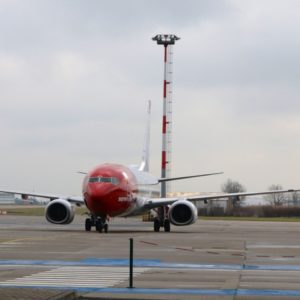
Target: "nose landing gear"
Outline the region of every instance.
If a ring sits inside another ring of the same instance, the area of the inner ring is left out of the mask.
[[[101,234],[104,231],[106,234],[108,231],[108,225],[105,219],[101,219],[99,217],[96,221],[95,225],[96,229],[96,231],[100,232]]]
[[[94,225],[96,230],[97,231],[101,233],[104,231],[106,234],[108,231],[108,226],[107,219],[105,218],[91,216],[91,217],[86,219],[85,222],[85,230],[87,231],[91,231],[91,229]]]

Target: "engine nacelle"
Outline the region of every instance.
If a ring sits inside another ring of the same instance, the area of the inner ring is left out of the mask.
[[[174,225],[179,226],[189,225],[195,223],[198,217],[198,213],[197,209],[194,204],[186,200],[178,200],[170,206],[169,211],[168,213],[170,222]]]
[[[46,207],[45,210],[45,214],[46,218],[50,223],[59,224],[68,224],[72,222],[74,218],[75,212],[74,208],[67,200],[63,199],[56,199],[54,200],[49,202]]]

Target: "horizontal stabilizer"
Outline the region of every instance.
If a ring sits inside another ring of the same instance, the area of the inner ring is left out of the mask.
[[[196,175],[188,176],[179,177],[167,178],[162,178],[158,179],[158,182],[163,182],[179,180],[192,178],[208,176],[215,175],[223,174],[223,172],[216,172],[212,173],[209,173]]]

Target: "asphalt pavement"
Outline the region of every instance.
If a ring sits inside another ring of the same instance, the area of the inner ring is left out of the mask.
[[[84,216],[77,216],[73,224],[61,226],[50,224],[42,217],[32,217],[0,215],[0,299],[74,299],[80,297],[80,299],[300,299],[300,223],[235,221],[199,221],[194,225],[182,227],[173,226],[170,233],[161,232],[157,233],[153,232],[152,223],[142,222],[140,218],[111,220],[108,234],[84,231]],[[133,288],[129,288],[129,270],[128,263],[130,238],[134,239],[134,267]]]

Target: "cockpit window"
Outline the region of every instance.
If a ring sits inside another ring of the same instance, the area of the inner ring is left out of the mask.
[[[98,178],[96,177],[90,177],[89,180],[90,183],[98,182]]]
[[[112,178],[112,183],[115,185],[119,184],[119,180],[117,178],[113,177]]]
[[[119,181],[117,178],[113,177],[90,177],[89,179],[89,183],[111,183],[115,185],[116,185],[120,182]]]

